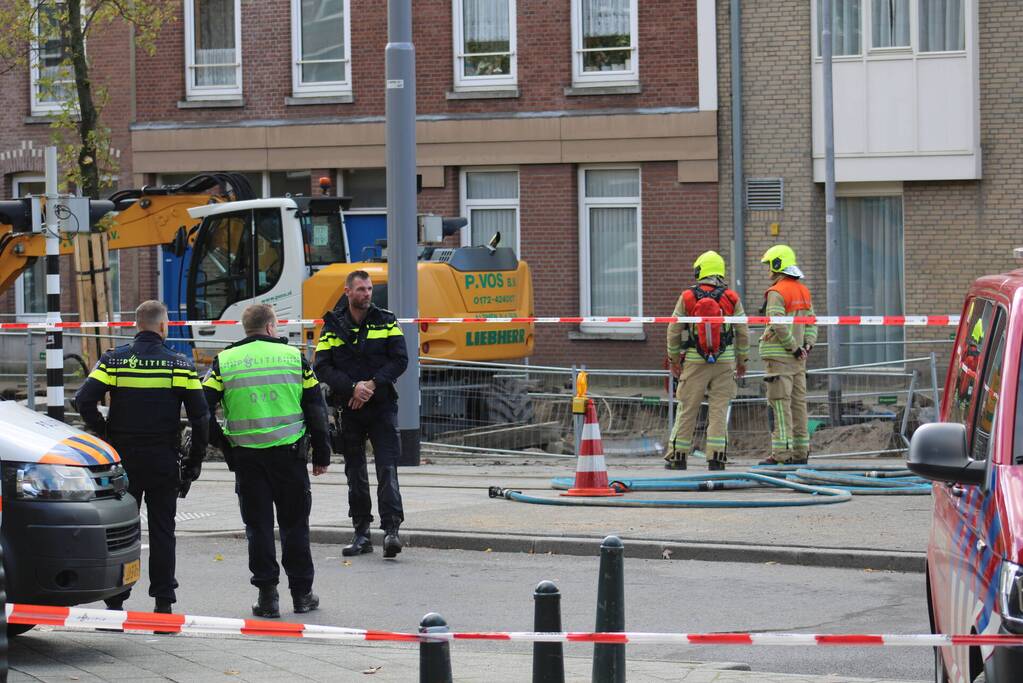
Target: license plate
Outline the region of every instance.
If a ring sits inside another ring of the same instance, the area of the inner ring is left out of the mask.
[[[140,578],[140,560],[136,560],[123,565],[122,578],[122,585],[129,585],[137,582]]]

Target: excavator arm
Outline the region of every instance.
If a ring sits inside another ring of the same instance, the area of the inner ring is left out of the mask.
[[[175,245],[182,251],[194,241],[193,229],[201,220],[189,217],[188,209],[211,203],[254,198],[254,193],[244,177],[234,174],[211,173],[197,175],[181,185],[120,191],[110,197],[116,211],[106,229],[108,236],[108,248],[112,250],[161,245]],[[46,234],[42,232],[24,232],[27,226],[0,222],[0,293],[7,290],[15,281],[36,259],[45,255]],[[71,254],[74,247],[73,234],[61,233],[60,238],[60,254]]]

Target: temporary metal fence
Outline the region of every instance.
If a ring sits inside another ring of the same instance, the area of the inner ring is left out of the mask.
[[[495,455],[528,452],[533,455],[574,453],[571,406],[576,377],[582,368],[456,361],[434,362],[424,359],[422,415],[426,451],[438,455]],[[839,457],[895,454],[903,451],[916,425],[934,420],[940,397],[935,353],[922,357],[879,363],[815,369],[808,371],[808,396],[809,428],[814,433],[811,451],[820,456]],[[666,370],[630,370],[587,368],[589,395],[597,406],[605,456],[656,455],[664,451],[677,408],[672,375]],[[767,399],[763,372],[749,374],[739,382],[738,396],[730,406],[728,424],[731,454],[756,457],[769,455],[773,419]],[[842,376],[841,424],[831,425],[827,391],[828,376],[836,374]],[[698,419],[696,442],[699,449],[706,434],[706,402]]]

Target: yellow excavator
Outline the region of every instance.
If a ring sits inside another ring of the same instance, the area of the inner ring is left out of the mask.
[[[182,271],[180,294],[188,321],[201,321],[192,326],[193,352],[199,365],[208,362],[216,351],[243,336],[240,325],[213,325],[216,320],[239,320],[245,307],[254,303],[272,303],[280,319],[318,319],[341,303],[346,276],[355,269],[369,271],[374,283],[374,303],[386,308],[388,267],[383,244],[370,260],[353,261],[343,213],[351,203],[347,198],[328,195],[257,199],[242,175],[207,172],[178,185],[125,190],[110,196],[108,206],[96,201],[94,214],[110,208],[116,213],[105,219],[109,250],[163,245],[181,259],[188,255],[188,267]],[[443,229],[430,235],[434,244],[421,245],[418,266],[420,318],[532,317],[534,310],[530,269],[511,249],[497,245],[449,248],[435,244],[444,237]],[[528,422],[532,412],[522,383],[511,386],[498,380],[472,384],[461,379],[468,373],[430,372],[429,361],[423,367],[423,424],[431,424],[431,413],[436,411],[436,431],[489,423]],[[495,361],[521,359],[532,354],[535,327],[530,323],[421,323],[419,355],[431,360]],[[30,199],[0,201],[0,292],[6,289],[37,258],[45,255],[45,236],[33,222]],[[288,325],[287,332],[293,342],[313,343],[319,330]],[[61,254],[72,253],[72,239],[62,234]]]

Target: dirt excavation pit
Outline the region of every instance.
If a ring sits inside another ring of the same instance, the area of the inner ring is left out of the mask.
[[[874,421],[834,428],[820,428],[811,436],[811,454],[856,453],[862,453],[887,450],[892,447],[892,441],[895,434],[894,424],[887,420],[876,420]]]

